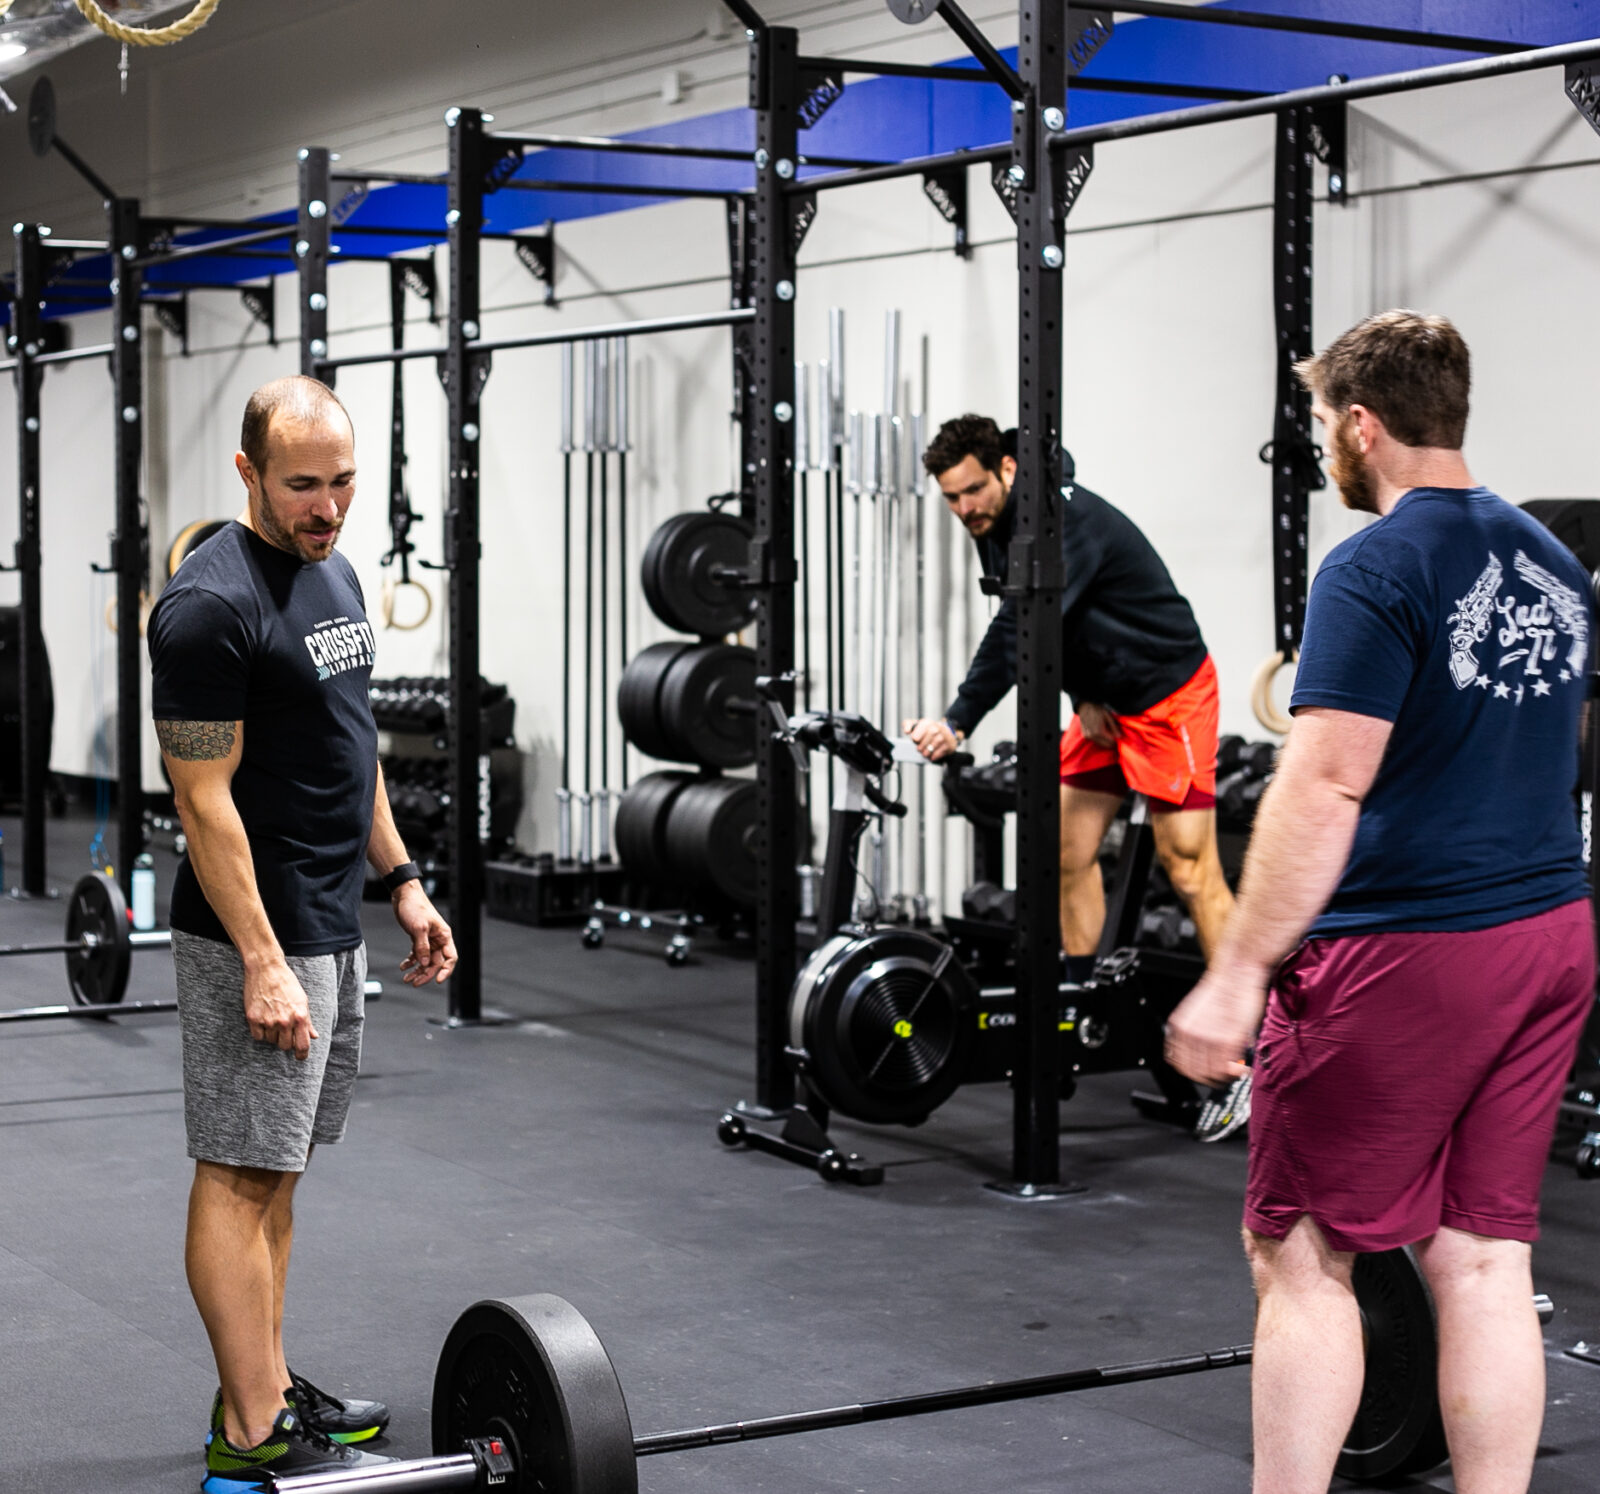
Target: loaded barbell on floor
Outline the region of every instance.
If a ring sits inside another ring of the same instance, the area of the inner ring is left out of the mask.
[[[114,1015],[175,1012],[178,1004],[172,1000],[124,1003],[133,952],[149,949],[165,949],[171,946],[171,930],[133,931],[126,903],[118,883],[98,872],[81,877],[69,897],[63,940],[35,944],[0,945],[0,957],[58,954],[66,956],[67,979],[75,1004],[52,1004],[0,1011],[0,1023],[73,1018],[102,1018]],[[365,990],[369,1000],[381,995],[381,982],[368,981]]]
[[[133,952],[144,949],[170,947],[171,935],[167,930],[143,932],[131,930],[126,902],[117,883],[100,873],[82,876],[69,896],[64,937],[58,942],[0,946],[0,957],[63,953],[66,957],[67,979],[75,1005],[39,1006],[0,1012],[0,1023],[66,1017],[99,1017],[114,1013],[176,1011],[175,1001],[123,1004]]]
[[[484,1299],[466,1310],[452,1327],[440,1355],[431,1398],[434,1456],[344,1472],[312,1473],[276,1479],[276,1494],[328,1494],[359,1489],[371,1494],[458,1489],[496,1489],[518,1494],[634,1494],[640,1457],[1198,1373],[1250,1363],[1248,1344],[1184,1356],[1089,1368],[634,1437],[623,1393],[611,1359],[591,1325],[570,1303],[554,1295],[538,1294],[509,1300]],[[1366,1346],[1366,1375],[1360,1407],[1339,1459],[1338,1472],[1348,1478],[1373,1481],[1434,1466],[1446,1453],[1436,1391],[1436,1328],[1429,1289],[1409,1250],[1394,1250],[1356,1258],[1355,1287]],[[1547,1298],[1538,1298],[1541,1319],[1552,1311]]]

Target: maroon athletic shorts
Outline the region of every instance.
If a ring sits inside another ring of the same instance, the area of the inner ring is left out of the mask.
[[[1536,916],[1478,931],[1355,935],[1306,941],[1280,968],[1272,988],[1255,1058],[1245,1225],[1258,1234],[1282,1239],[1302,1215],[1310,1215],[1335,1250],[1371,1252],[1414,1243],[1446,1226],[1484,1236],[1530,1241],[1538,1237],[1538,1197],[1559,1101],[1595,990],[1595,945],[1590,905],[1580,900]]]

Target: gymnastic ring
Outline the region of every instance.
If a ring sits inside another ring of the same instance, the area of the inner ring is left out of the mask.
[[[126,26],[110,17],[95,0],[76,0],[77,8],[90,23],[109,37],[126,45],[151,47],[169,45],[184,39],[206,25],[221,0],[200,0],[183,17],[164,27],[143,28]]]
[[[1255,672],[1251,688],[1251,705],[1256,718],[1263,728],[1278,735],[1288,735],[1292,725],[1292,718],[1278,709],[1273,699],[1272,687],[1278,673],[1288,664],[1298,662],[1298,650],[1287,655],[1281,651],[1274,652],[1265,658]]]
[[[422,627],[430,619],[433,608],[433,599],[427,587],[419,581],[386,579],[383,585],[380,601],[380,612],[385,628],[400,631],[413,631]],[[420,591],[424,599],[424,608],[420,617],[410,623],[397,623],[394,617],[395,600],[398,592],[404,586]]]
[[[151,606],[151,600],[147,592],[141,591],[139,606],[139,635],[145,637]],[[116,618],[117,604],[117,597],[108,598],[105,613],[105,622],[112,634],[120,632]]]

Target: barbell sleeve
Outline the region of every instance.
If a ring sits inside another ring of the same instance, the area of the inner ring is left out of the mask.
[[[831,363],[827,360],[819,360],[817,373],[818,413],[818,470],[829,471],[833,468],[838,437],[834,417],[834,408],[831,390]]]
[[[574,447],[574,345],[569,342],[561,345],[561,450],[564,454],[571,453]]]
[[[457,1455],[407,1460],[361,1468],[295,1475],[275,1479],[272,1486],[276,1494],[334,1494],[346,1490],[359,1490],[366,1494],[394,1494],[479,1487],[479,1462],[469,1452]]]
[[[631,448],[631,438],[629,404],[630,362],[628,337],[620,336],[613,339],[614,394],[613,399],[613,432],[616,450],[625,454]]]
[[[834,306],[829,312],[829,373],[828,396],[832,404],[831,421],[834,429],[842,438],[845,407],[845,386],[844,309]]]
[[[901,315],[899,309],[888,309],[885,314],[884,395],[884,408],[891,416],[899,407],[900,343]]]
[[[794,454],[793,466],[796,473],[806,472],[811,466],[811,383],[809,366],[797,360],[794,365],[795,385]]]
[[[584,409],[583,413],[584,431],[583,451],[593,453],[596,449],[596,432],[597,396],[596,392],[597,366],[594,341],[584,343],[583,365],[584,387]]]

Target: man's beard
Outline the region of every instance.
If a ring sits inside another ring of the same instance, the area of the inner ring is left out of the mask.
[[[1332,457],[1329,472],[1346,506],[1355,512],[1375,513],[1380,512],[1374,482],[1356,442],[1351,417],[1342,416],[1331,432]]]
[[[331,553],[343,524],[341,520],[331,526],[334,531],[333,540],[323,552],[321,545],[312,550],[303,536],[284,527],[278,520],[264,494],[251,494],[252,515],[258,532],[271,544],[307,562],[325,560]]]

